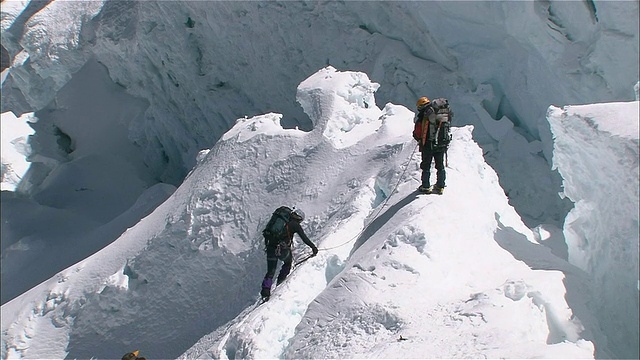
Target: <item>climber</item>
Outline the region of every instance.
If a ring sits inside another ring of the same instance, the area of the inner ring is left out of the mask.
[[[316,255],[318,251],[317,247],[311,242],[304,232],[300,224],[305,218],[304,212],[299,209],[291,209],[285,206],[282,206],[275,210],[263,233],[265,240],[267,260],[267,272],[262,283],[261,295],[263,300],[268,300],[271,294],[271,290],[278,260],[284,261],[282,267],[277,278],[277,286],[284,281],[291,270],[293,260],[292,251],[292,242],[294,234],[298,234],[304,243],[312,249],[312,256]]]

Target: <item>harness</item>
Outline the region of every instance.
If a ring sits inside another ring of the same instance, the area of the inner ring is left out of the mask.
[[[285,245],[288,249],[285,249],[290,251],[292,243],[293,238],[289,230],[289,227],[288,222],[285,226],[285,228],[287,233],[287,237],[285,241],[279,241],[276,246],[275,253],[276,256],[279,257],[282,255],[283,248]]]

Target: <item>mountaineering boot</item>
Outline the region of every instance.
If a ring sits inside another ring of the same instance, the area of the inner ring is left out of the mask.
[[[419,185],[418,191],[421,193],[427,194],[431,194],[433,190],[433,187],[426,187],[422,185],[420,187]]]
[[[444,191],[444,187],[436,187],[438,186],[434,187],[432,192],[436,194],[442,195]]]
[[[260,293],[263,301],[267,301],[269,298],[271,293],[271,289],[273,281],[271,278],[266,277],[263,279],[261,291]]]
[[[270,289],[268,288],[263,287],[260,293],[263,301],[268,301],[270,297]]]

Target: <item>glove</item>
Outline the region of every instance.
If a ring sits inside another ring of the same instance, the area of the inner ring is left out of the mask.
[[[315,247],[312,247],[312,252],[313,252],[312,256],[316,256],[318,252],[318,251],[317,247],[313,246]]]

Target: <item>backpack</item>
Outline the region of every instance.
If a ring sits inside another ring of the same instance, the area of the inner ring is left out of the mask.
[[[452,139],[451,128],[451,122],[453,115],[447,99],[445,98],[438,98],[430,102],[436,116],[436,122],[432,128],[431,137],[429,138],[433,139],[432,149],[447,149]]]
[[[291,219],[292,209],[285,206],[281,206],[274,211],[268,223],[263,231],[263,235],[265,239],[265,246],[275,246],[280,242],[289,239],[288,224]]]

